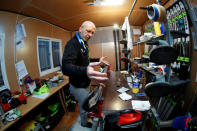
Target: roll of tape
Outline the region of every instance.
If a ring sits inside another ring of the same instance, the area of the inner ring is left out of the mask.
[[[162,22],[166,22],[166,9],[162,6],[157,4],[153,4],[151,5],[150,5],[148,10],[147,13],[149,19],[155,21]]]

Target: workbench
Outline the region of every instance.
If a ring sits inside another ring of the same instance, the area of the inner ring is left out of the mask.
[[[2,131],[7,129],[20,120],[26,115],[49,98],[55,94],[58,93],[58,95],[64,110],[66,113],[65,100],[63,88],[68,82],[68,78],[65,79],[65,80],[60,83],[55,87],[50,88],[49,94],[46,98],[42,99],[36,98],[31,95],[27,97],[27,104],[23,104],[17,107],[17,108],[21,113],[21,117],[20,117],[13,121],[9,122],[8,121],[6,125],[2,125],[2,122],[0,125],[0,130]]]
[[[131,100],[144,100],[148,100],[148,97],[144,96],[136,96],[136,94],[132,93],[132,91],[128,84],[128,83],[125,78],[124,75],[119,72],[115,72],[111,71],[110,73],[109,80],[106,84],[106,87],[103,88],[103,95],[104,99],[103,108],[103,113],[105,113],[119,111],[127,109],[132,109],[132,107]],[[121,93],[117,92],[117,90],[122,87],[124,87],[130,89],[130,90],[126,92],[133,97],[131,98],[133,99],[125,101],[123,101],[118,95]],[[117,82],[120,82],[120,86],[118,88],[117,86]],[[142,89],[140,89],[140,92],[144,92],[144,90]]]

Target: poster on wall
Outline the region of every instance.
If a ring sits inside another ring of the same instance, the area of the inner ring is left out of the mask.
[[[24,60],[20,60],[22,61],[17,62],[15,65],[18,76],[19,80],[26,76],[27,74],[28,76],[28,73],[26,67],[24,63]]]
[[[23,39],[26,37],[26,33],[25,29],[24,24],[17,24],[16,27],[16,38],[15,36],[16,40],[15,38],[16,42],[15,40],[16,44],[16,49],[18,50],[24,47],[25,44]]]
[[[20,50],[22,47],[23,49],[25,45],[24,40],[22,40],[16,43],[16,50]]]

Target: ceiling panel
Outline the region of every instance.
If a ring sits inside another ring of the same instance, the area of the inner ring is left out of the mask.
[[[61,22],[61,18],[55,17],[57,16],[52,15],[44,10],[42,10],[32,6],[29,6],[25,8],[24,9],[21,13],[24,14],[30,14],[30,16],[36,16],[36,18],[40,18],[39,19],[47,21],[55,24],[59,22],[60,20]]]
[[[94,22],[97,26],[98,27],[111,26],[116,23],[117,24],[122,25],[126,16],[128,16],[130,10],[134,0],[125,0],[125,3],[121,6],[88,6],[87,2],[84,2],[88,0],[1,0],[0,5],[0,9],[15,12],[21,13],[21,14],[38,18],[59,26],[65,29],[72,31],[78,30],[78,29],[82,22],[86,20],[90,20]],[[143,25],[146,20],[147,20],[146,11],[143,11],[138,8],[141,6],[147,6],[153,3],[157,0],[138,0],[129,20],[131,25]],[[164,3],[168,0],[162,0],[162,3]]]
[[[33,0],[1,0],[0,3],[0,9],[2,10],[6,10],[15,12],[19,12],[19,13],[26,7],[30,4],[31,4],[31,1]]]
[[[134,10],[131,15],[129,20],[131,25],[140,26],[144,24],[147,19],[148,21],[148,18],[146,14],[147,14],[146,11],[140,10],[136,10],[138,11]]]

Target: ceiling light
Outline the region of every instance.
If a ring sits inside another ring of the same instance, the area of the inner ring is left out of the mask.
[[[102,6],[113,6],[122,5],[124,2],[124,0],[103,0],[101,3]]]
[[[118,24],[114,24],[113,28],[116,29],[120,28],[119,27],[119,25]]]
[[[89,3],[88,6],[94,5],[97,6],[118,6],[123,4],[124,2],[124,0],[94,0],[94,2],[93,3]]]

